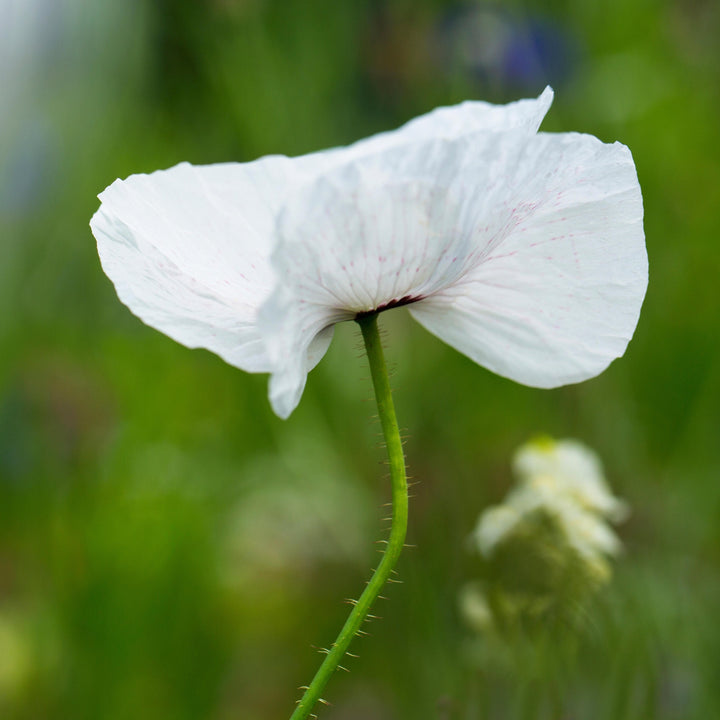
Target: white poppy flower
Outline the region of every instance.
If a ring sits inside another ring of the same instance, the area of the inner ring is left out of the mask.
[[[120,299],[145,322],[190,347],[205,347],[246,372],[271,372],[270,397],[275,413],[286,418],[298,404],[308,373],[328,349],[334,324],[370,312],[406,305],[418,322],[449,344],[496,373],[531,386],[553,387],[594,377],[624,351],[636,325],[647,283],[641,194],[629,149],[617,143],[608,145],[589,135],[536,133],[553,97],[549,87],[539,98],[498,106],[474,101],[436,110],[401,127],[349,146],[294,158],[270,156],[248,163],[195,167],[184,163],[168,170],[116,181],[100,195],[102,205],[91,221],[103,267],[115,284]]]

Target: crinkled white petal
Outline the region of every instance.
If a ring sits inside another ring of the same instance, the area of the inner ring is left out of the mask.
[[[325,172],[286,203],[277,225],[278,243],[271,260],[280,282],[260,313],[261,329],[274,368],[270,399],[280,415],[292,410],[305,383],[304,354],[315,334],[338,321],[352,319],[356,314],[418,301],[459,283],[512,228],[519,210],[503,206],[507,167],[515,167],[525,144],[532,138],[520,130],[506,133],[469,135],[453,140],[426,140],[368,155]]]
[[[340,151],[346,153],[343,161],[391,149],[408,143],[433,139],[453,140],[468,134],[475,134],[481,132],[494,133],[519,130],[529,134],[535,134],[553,101],[553,90],[547,86],[541,95],[534,99],[524,99],[503,105],[497,105],[481,101],[466,101],[457,105],[437,108],[430,112],[413,119],[394,131],[381,133],[360,141]]]
[[[167,170],[116,181],[99,196],[103,203],[91,221],[104,271],[113,281],[120,298],[141,320],[189,347],[207,347],[231,364],[250,372],[268,372],[271,367],[256,325],[257,310],[269,294],[275,280],[269,265],[276,214],[289,193],[324,166],[320,157],[305,163],[302,170],[286,157],[270,156],[248,164],[231,163],[197,167],[184,163]]]
[[[306,383],[307,375],[325,354],[331,342],[334,324],[348,318],[341,314],[332,314],[321,308],[309,313],[295,313],[288,299],[275,296],[266,307],[267,314],[265,320],[266,332],[276,327],[270,318],[271,313],[283,313],[276,316],[282,322],[285,312],[290,320],[297,319],[292,339],[296,342],[285,357],[273,356],[273,371],[269,385],[269,399],[275,413],[281,418],[286,419],[298,405]],[[281,328],[285,329],[288,325],[283,324]]]
[[[505,167],[507,194],[489,216],[510,211],[513,219],[505,236],[493,243],[483,261],[453,284],[409,309],[413,316],[434,334],[482,365],[503,376],[530,386],[551,387],[583,380],[599,374],[614,359],[622,355],[636,326],[647,283],[647,261],[642,224],[642,199],[630,151],[620,144],[606,145],[591,136],[573,134],[539,135],[527,144],[518,165]]]

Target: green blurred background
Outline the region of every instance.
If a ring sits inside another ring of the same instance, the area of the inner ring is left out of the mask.
[[[557,93],[544,130],[587,132],[632,148],[643,190],[651,281],[638,329],[626,355],[596,380],[552,391],[532,390],[491,375],[422,330],[400,309],[382,316],[414,488],[409,549],[399,563],[403,584],[390,586],[369,637],[357,641],[350,674],[338,673],[327,692],[326,720],[720,718],[720,338],[718,334],[720,194],[720,5],[714,0],[590,0],[503,4],[343,0],[0,0],[0,717],[15,720],[260,720],[286,717],[320,659],[311,647],[330,644],[348,608],[340,600],[357,595],[373,564],[388,490],[367,372],[354,326],[341,326],[326,358],[311,375],[300,408],[283,423],[268,408],[265,377],[245,375],[205,351],[190,351],[145,326],[120,304],[99,264],[88,224],[101,190],[116,178],[177,164],[245,161],[267,153],[297,154],[350,141],[399,124],[436,106],[474,97],[501,102],[537,95],[548,82]],[[631,504],[634,514],[620,529],[626,551],[580,634],[494,660],[478,661],[477,642],[458,613],[457,591],[478,572],[466,540],[483,508],[500,500],[511,484],[509,464],[514,449],[536,433],[579,438],[599,452],[614,490]]]

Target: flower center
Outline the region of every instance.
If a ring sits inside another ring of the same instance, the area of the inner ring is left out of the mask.
[[[418,296],[406,295],[401,298],[388,301],[371,310],[359,311],[355,316],[355,320],[388,310],[394,308],[415,303],[425,298],[421,295]]]

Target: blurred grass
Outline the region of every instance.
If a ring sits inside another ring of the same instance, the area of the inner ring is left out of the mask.
[[[284,717],[319,659],[309,646],[329,643],[347,610],[340,600],[357,594],[368,572],[387,494],[365,368],[354,327],[340,327],[328,356],[311,375],[300,409],[284,424],[268,409],[265,378],[245,375],[203,351],[190,351],[142,325],[120,304],[99,265],[87,223],[98,205],[95,194],[116,178],[189,160],[198,163],[250,159],[266,153],[299,153],[346,142],[391,127],[436,105],[474,97],[500,102],[537,94],[548,81],[557,91],[545,130],[589,132],[632,148],[643,189],[651,280],[641,322],[625,357],[594,381],[548,392],[521,387],[491,375],[423,331],[401,310],[383,317],[400,421],[408,430],[407,455],[417,484],[411,512],[410,549],[400,562],[404,584],[392,587],[349,675],[340,672],[329,690],[328,720],[523,718],[634,718],[712,718],[720,715],[720,635],[716,621],[720,592],[720,344],[717,285],[720,190],[718,5],[710,0],[511,3],[505,9],[475,4],[293,0],[133,1],[106,3],[5,0],[0,61],[0,303],[0,717],[21,720],[52,718],[215,719]],[[615,490],[632,503],[633,517],[621,530],[627,549],[583,636],[529,645],[514,657],[479,660],[456,610],[457,591],[476,571],[465,540],[483,506],[501,499],[510,483],[509,460],[515,447],[538,432],[579,438],[600,452]],[[302,519],[319,512],[307,466],[331,469],[355,500],[334,492],[320,529],[272,517],[243,516],[243,509],[276,506],[262,498],[261,487],[301,487],[288,496]],[[238,528],[278,561],[269,570],[236,548]],[[345,554],[309,552],[314,543],[338,546],[337,526],[354,538]],[[510,66],[500,51],[512,41],[516,62]]]

